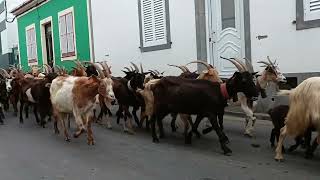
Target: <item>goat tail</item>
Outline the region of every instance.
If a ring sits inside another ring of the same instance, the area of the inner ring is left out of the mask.
[[[290,96],[294,90],[295,89],[290,89],[292,90],[280,90],[277,94],[277,95],[282,96]]]

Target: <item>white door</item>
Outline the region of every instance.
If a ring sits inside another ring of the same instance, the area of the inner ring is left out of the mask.
[[[220,57],[233,58],[244,58],[245,54],[244,27],[244,26],[243,0],[207,0],[208,16],[209,50],[209,63],[213,64],[219,71],[221,77],[226,78],[230,77],[236,70],[235,66],[229,62],[220,58]]]

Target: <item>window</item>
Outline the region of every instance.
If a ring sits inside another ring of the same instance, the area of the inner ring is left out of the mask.
[[[312,28],[320,27],[320,0],[296,0],[297,12],[296,11],[297,16],[296,19],[297,26],[297,30],[307,29]]]
[[[222,30],[226,29],[227,28],[235,28],[235,4],[234,0],[222,0],[221,3],[221,12],[222,26]]]
[[[140,41],[140,48],[142,52],[146,52],[150,51],[166,49],[171,48],[171,44],[170,29],[168,0],[139,0],[139,7]]]
[[[73,12],[73,8],[72,8],[60,13],[59,14],[59,29],[60,35],[59,33],[60,39],[60,47],[62,60],[74,59],[76,55],[75,35],[74,22]]]
[[[27,53],[28,65],[36,65],[38,61],[37,60],[37,52],[36,35],[35,26],[34,24],[26,28],[26,37]]]

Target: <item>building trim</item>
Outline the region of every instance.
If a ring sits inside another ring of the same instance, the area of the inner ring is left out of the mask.
[[[305,21],[304,14],[304,0],[296,0],[296,30],[301,30],[313,28],[320,27],[320,19],[317,20]]]
[[[251,35],[250,18],[250,0],[243,0],[243,4],[244,18],[244,28],[245,50],[245,57],[250,60],[251,60],[252,56],[251,47]]]
[[[140,47],[141,52],[148,52],[155,51],[159,50],[170,49],[172,44],[171,39],[170,21],[169,4],[169,0],[165,0],[165,4],[166,20],[167,42],[166,44],[158,45],[154,46],[146,47],[143,46],[143,34],[142,19],[141,12],[142,14],[141,5],[141,0],[138,0],[138,10],[139,16],[138,14],[139,20],[140,40]]]
[[[76,34],[76,29],[75,25],[76,27],[75,18],[74,7],[73,6],[66,9],[59,12],[58,13],[58,22],[60,19],[60,17],[65,15],[69,13],[72,13],[73,19],[73,23],[74,37],[74,41],[75,55],[70,57],[62,57],[61,48],[61,41],[60,37],[61,35],[60,30],[61,32],[60,28],[60,24],[58,25],[59,27],[59,37],[60,47],[60,51],[61,61],[65,61],[78,59],[77,58],[77,51]]]
[[[53,63],[55,66],[55,53],[54,36],[53,23],[52,16],[50,16],[40,21],[40,26],[41,40],[42,56],[42,63],[44,64],[48,64],[47,49],[45,37],[45,32],[44,25],[48,23],[51,23],[52,42],[53,54]]]
[[[196,30],[196,34],[197,54],[197,60],[201,60],[207,62],[207,40],[206,19],[205,9],[206,5],[205,4],[205,0],[196,0],[194,1],[195,5],[195,18]],[[198,69],[199,71],[202,70],[203,66],[199,64],[198,65]]]
[[[28,13],[41,6],[50,1],[51,0],[29,0],[25,2],[11,11],[12,14],[18,17],[22,16]]]
[[[95,62],[95,58],[94,43],[93,24],[92,26],[93,19],[92,16],[92,7],[91,0],[87,0],[87,5],[88,21],[89,35],[90,51],[90,62]]]

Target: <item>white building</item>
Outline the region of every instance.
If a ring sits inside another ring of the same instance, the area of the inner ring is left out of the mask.
[[[107,59],[111,60],[114,74],[120,75],[121,69],[132,61],[141,62],[148,68],[154,68],[166,71],[166,74],[176,74],[181,73],[173,68],[167,66],[167,64],[183,64],[197,59],[207,61],[217,67],[223,77],[229,77],[235,69],[230,63],[220,59],[220,56],[242,58],[246,57],[252,60],[255,70],[260,70],[259,64],[255,62],[265,60],[267,56],[277,60],[282,71],[297,78],[298,83],[306,77],[316,75],[320,70],[320,53],[318,45],[320,41],[320,0],[314,0],[203,0],[113,0],[103,1],[96,0],[91,2],[94,55],[97,61]]]
[[[1,41],[0,50],[0,66],[3,67],[7,67],[9,63],[14,64],[16,60],[15,54],[17,54],[16,52],[12,52],[16,50],[18,46],[17,27],[16,21],[13,21],[13,16],[9,13],[8,13],[6,17],[5,1],[4,0],[0,0],[0,37]],[[23,1],[21,0],[11,0],[7,1],[7,8],[8,12],[15,6],[19,3]]]

